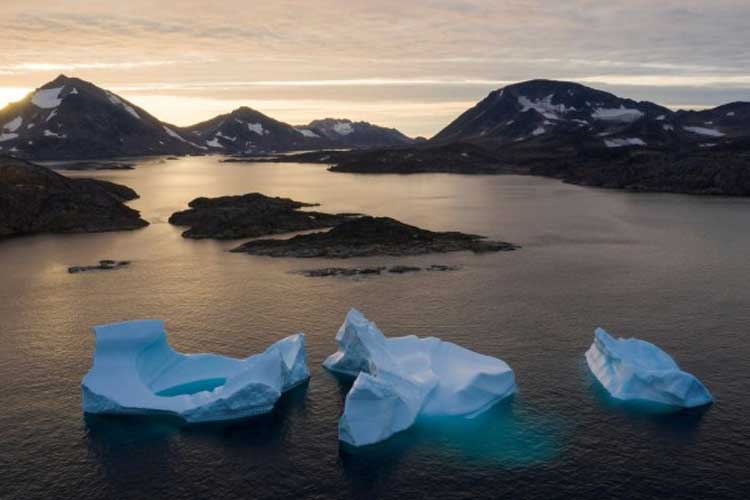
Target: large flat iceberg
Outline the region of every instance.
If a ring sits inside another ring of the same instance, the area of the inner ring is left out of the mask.
[[[215,354],[183,354],[175,351],[168,343],[163,322],[159,320],[137,320],[94,327],[96,341],[93,366],[82,380],[83,410],[88,413],[123,414],[149,414],[156,413],[173,415],[190,422],[206,422],[238,419],[269,412],[283,392],[309,379],[306,357],[304,333],[290,336],[270,346],[265,352],[242,359],[237,359]]]
[[[499,359],[479,354],[454,344],[433,337],[421,338],[414,336],[386,338],[373,322],[366,319],[359,311],[351,309],[336,336],[338,351],[326,359],[324,366],[331,371],[357,377],[346,398],[344,412],[339,423],[339,439],[351,445],[362,446],[379,442],[411,426],[418,416],[475,416],[516,391],[515,377],[510,367]]]
[[[703,384],[694,376],[681,370],[671,357],[654,344],[638,339],[615,339],[602,329],[597,327],[593,343],[586,353],[586,360],[591,371],[612,397],[621,400],[642,401],[656,403],[682,408],[688,408],[706,405],[712,401],[712,396]]]

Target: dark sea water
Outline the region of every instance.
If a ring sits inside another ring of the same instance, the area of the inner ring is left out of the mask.
[[[193,158],[167,162],[145,161],[134,171],[89,173],[134,187],[142,198],[132,203],[152,225],[140,231],[89,235],[29,237],[0,242],[0,499],[46,499],[375,498],[405,499],[564,498],[747,498],[750,483],[750,200],[616,192],[577,187],[541,178],[445,175],[377,176],[335,174],[313,165],[219,164],[216,158]],[[141,318],[166,319],[170,341],[178,350],[246,356],[295,331],[305,331],[312,377],[309,384],[285,395],[272,415],[229,425],[185,427],[169,419],[84,417],[80,407],[80,380],[92,362],[94,324]],[[434,335],[506,361],[516,372],[520,392],[476,419],[430,419],[380,445],[357,451],[339,446],[336,427],[349,382],[336,379],[319,365],[335,348],[334,336],[349,307],[358,307],[388,335]],[[238,242],[190,241],[165,221],[194,197],[254,192],[322,203],[320,210],[388,215],[425,228],[476,233],[521,244],[520,252],[481,255],[461,253],[410,258],[357,258],[333,265],[432,264],[462,265],[461,271],[350,278],[308,278],[289,271],[332,265],[326,260],[273,259],[226,252]],[[717,401],[705,411],[666,414],[613,403],[589,374],[583,356],[598,325],[619,336],[635,336],[657,343],[708,386]],[[68,275],[67,266],[91,264],[105,258],[134,260],[129,269]]]

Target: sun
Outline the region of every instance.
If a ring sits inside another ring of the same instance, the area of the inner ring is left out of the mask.
[[[30,88],[18,87],[0,87],[0,109],[13,102],[20,100],[32,90],[34,90]]]

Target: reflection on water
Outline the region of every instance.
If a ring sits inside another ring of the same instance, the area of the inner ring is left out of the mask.
[[[199,449],[223,450],[222,453],[237,457],[253,456],[262,463],[264,451],[282,446],[288,438],[290,419],[304,417],[307,392],[307,383],[284,393],[271,413],[233,422],[186,424],[180,419],[167,416],[107,416],[85,415],[85,423],[88,446],[108,481],[120,488],[128,488],[135,481],[180,481],[170,469],[175,465],[175,455],[186,440]]]
[[[514,395],[497,403],[478,415],[470,418],[459,416],[446,417],[420,416],[412,427],[393,436],[387,440],[376,444],[358,448],[340,442],[342,460],[348,470],[358,471],[362,467],[389,467],[411,449],[417,449],[421,452],[438,455],[452,460],[471,461],[478,465],[488,466],[492,465],[505,468],[526,465],[553,459],[559,450],[559,442],[564,429],[563,421],[534,411],[522,399]],[[330,377],[336,381],[343,406],[345,398],[354,381],[353,377],[330,373]]]
[[[470,460],[479,465],[495,465],[503,468],[525,466],[552,460],[557,456],[564,433],[564,426],[560,419],[534,411],[517,396],[512,396],[492,407],[474,418],[425,417],[418,419],[415,429],[415,437],[443,455],[457,457],[461,460]]]

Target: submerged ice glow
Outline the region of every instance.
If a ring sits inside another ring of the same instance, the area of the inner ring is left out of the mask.
[[[432,337],[424,338],[409,336],[386,339],[374,323],[367,320],[359,311],[352,309],[335,337],[340,349],[326,359],[324,366],[332,371],[357,377],[347,396],[343,415],[339,425],[339,438],[348,444],[359,446],[377,443],[413,425],[418,416],[471,416],[479,414],[516,391],[515,376],[509,366],[501,360],[473,352],[455,344]]]

